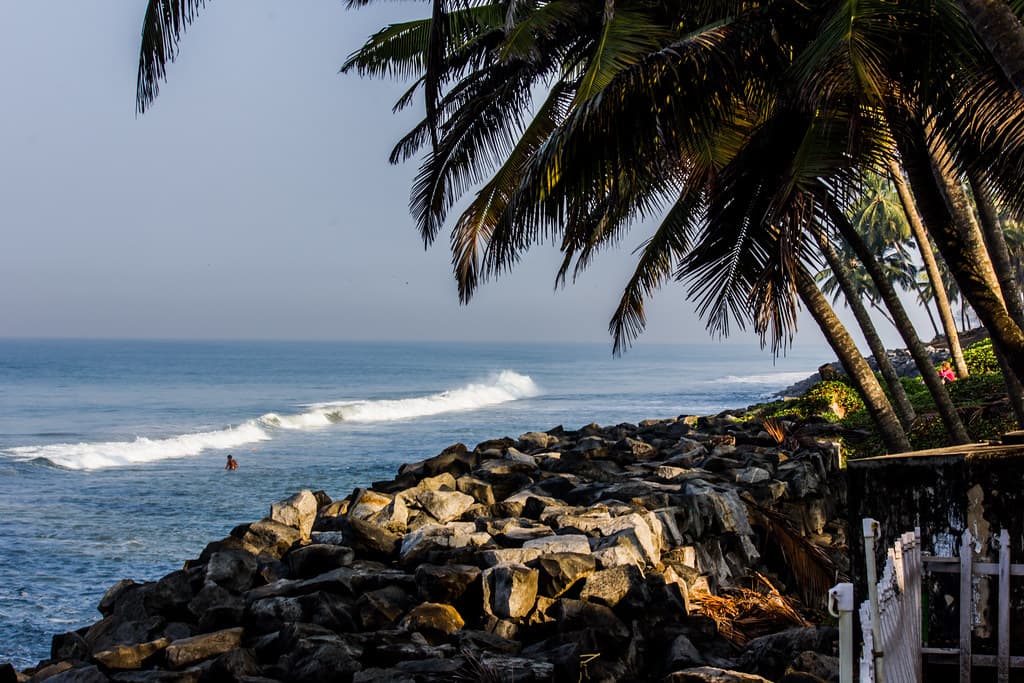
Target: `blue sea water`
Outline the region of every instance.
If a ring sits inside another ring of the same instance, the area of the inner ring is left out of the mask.
[[[401,463],[421,460],[460,440],[471,447],[481,440],[563,425],[570,430],[594,421],[604,425],[689,414],[708,414],[756,402],[808,375],[831,356],[823,349],[791,353],[776,361],[753,345],[703,344],[676,346],[640,344],[621,358],[612,358],[608,344],[356,343],[0,340],[0,662],[12,661],[19,670],[49,656],[50,636],[92,623],[100,617],[95,607],[105,590],[119,579],[155,580],[197,556],[207,542],[225,536],[234,525],[264,517],[271,503],[304,488],[321,489],[338,499],[357,486],[392,477]],[[236,473],[222,470],[228,452],[241,463]]]

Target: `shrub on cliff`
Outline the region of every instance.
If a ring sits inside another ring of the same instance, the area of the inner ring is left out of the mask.
[[[864,410],[864,404],[857,392],[853,387],[842,381],[831,380],[820,382],[810,387],[801,399],[806,413],[837,419],[842,419],[849,415]]]
[[[985,339],[969,346],[963,351],[964,359],[970,375],[1000,372],[1000,368],[993,349],[991,339]]]

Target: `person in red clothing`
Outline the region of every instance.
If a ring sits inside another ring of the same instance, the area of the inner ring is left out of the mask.
[[[227,461],[224,469],[226,470],[233,471],[238,469],[238,463],[231,454],[227,454]]]

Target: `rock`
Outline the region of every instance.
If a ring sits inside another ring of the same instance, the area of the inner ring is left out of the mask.
[[[390,626],[403,616],[412,603],[412,598],[403,590],[396,586],[388,586],[383,588],[367,592],[361,595],[356,602],[360,622],[364,630],[378,630]]]
[[[352,500],[347,512],[347,517],[368,521],[375,515],[392,503],[395,498],[389,495],[383,494],[373,490],[367,489],[356,489],[352,496]]]
[[[339,567],[350,565],[355,558],[355,553],[352,548],[342,545],[320,544],[312,544],[295,550],[288,554],[287,559],[289,570],[289,575],[294,578],[308,578],[316,576]]]
[[[198,666],[180,671],[152,670],[129,671],[117,673],[112,676],[112,680],[118,683],[199,683],[203,672]]]
[[[355,518],[347,518],[345,525],[345,537],[347,542],[355,551],[365,553],[370,557],[388,560],[393,558],[397,555],[399,546],[402,540],[401,536],[377,525]]]
[[[523,434],[519,438],[518,447],[526,451],[537,451],[549,449],[559,443],[558,437],[542,432],[528,432]]]
[[[538,683],[552,681],[554,674],[554,664],[540,659],[519,657],[509,655],[484,653],[480,659],[479,666],[486,672],[507,672],[512,675],[508,680],[518,683]]]
[[[253,650],[248,648],[239,648],[225,653],[217,657],[203,675],[203,681],[218,682],[222,681],[254,683],[251,679],[260,675],[261,669],[259,662]]]
[[[739,484],[751,485],[767,481],[771,479],[771,475],[767,470],[757,467],[750,467],[745,469],[737,475],[736,480]]]
[[[69,632],[62,634],[54,635],[51,641],[51,653],[50,658],[54,660],[83,660],[87,658],[89,653],[89,647],[82,635],[77,632]],[[0,683],[3,683],[3,678],[0,676]]]
[[[666,656],[665,671],[676,671],[697,665],[703,664],[704,660],[700,653],[691,641],[686,635],[680,634],[670,643]]]
[[[595,572],[587,577],[580,595],[581,600],[598,603],[613,608],[635,587],[641,583],[642,577],[640,570],[634,565],[623,565]]]
[[[472,496],[476,501],[484,505],[492,505],[496,502],[496,498],[492,486],[488,483],[478,478],[467,475],[458,479],[456,483],[457,490],[462,493]]]
[[[517,618],[526,616],[533,608],[537,597],[539,572],[521,564],[507,564],[497,566],[484,570],[482,574],[484,607],[486,611],[500,618]]]
[[[116,614],[105,618],[88,628],[83,638],[91,651],[101,651],[121,645],[128,645],[148,641],[159,637],[159,631],[165,622],[160,617],[153,617],[140,621],[122,621]]]
[[[303,539],[303,534],[298,529],[274,520],[266,518],[242,528],[238,537],[246,551],[258,556],[265,555],[278,560],[294,545]]]
[[[817,627],[793,628],[752,639],[747,644],[739,661],[739,667],[774,680],[780,677],[793,660],[806,651],[829,654],[835,651],[839,633],[834,627],[821,626]]]
[[[416,502],[433,517],[443,524],[456,519],[471,506],[476,502],[472,496],[456,491],[422,491],[416,495]]]
[[[318,507],[316,498],[310,490],[303,490],[282,501],[272,504],[269,517],[274,521],[297,529],[304,540],[309,538],[315,520]]]
[[[568,553],[589,554],[591,549],[588,537],[580,534],[565,534],[532,539],[524,542],[522,546],[524,550],[538,550],[542,556],[554,553]]]
[[[464,620],[455,608],[446,604],[425,602],[411,610],[403,621],[404,625],[410,630],[424,633],[431,642],[438,642],[462,629],[465,624]]]
[[[575,553],[552,553],[540,558],[538,563],[542,571],[541,578],[541,585],[542,593],[549,597],[556,598],[562,595],[572,588],[577,582],[593,573],[596,569],[596,560],[592,555]]]
[[[761,676],[707,666],[703,666],[675,672],[665,678],[665,683],[772,683],[772,681]]]
[[[346,631],[355,631],[355,621],[351,614],[351,607],[341,596],[321,591],[293,597],[276,597],[257,600],[249,606],[248,613],[252,626],[264,632],[270,632],[289,622],[302,622],[316,624],[333,630]]]
[[[623,532],[612,537],[599,540],[596,544],[592,554],[600,567],[604,569],[619,566],[645,566],[647,561],[640,544],[632,533]]]
[[[212,582],[232,591],[241,592],[251,588],[258,569],[257,559],[251,554],[244,551],[227,549],[212,553],[207,563],[205,578],[207,582]]]
[[[419,596],[427,602],[437,602],[451,604],[458,602],[470,587],[478,581],[481,575],[481,571],[478,567],[469,565],[453,564],[441,566],[426,564],[421,564],[415,571],[416,584]]]
[[[479,554],[480,561],[486,567],[493,567],[502,564],[526,564],[535,560],[541,556],[541,551],[535,548],[498,548],[500,549],[485,550]]]
[[[479,548],[489,543],[492,539],[487,533],[476,531],[476,526],[472,523],[459,523],[451,522],[444,526],[433,524],[425,526],[413,532],[406,534],[401,543],[399,550],[399,560],[406,565],[412,564],[421,560],[431,551],[438,550],[464,548]]]
[[[811,651],[806,651],[799,654],[787,668],[784,675],[794,681],[799,680],[810,680],[806,677],[813,677],[813,680],[829,683],[840,683],[840,665],[839,658]],[[797,678],[794,674],[802,674],[805,678]]]
[[[109,588],[101,599],[98,608],[101,614],[108,616],[113,613],[114,607],[122,593],[127,589],[138,585],[135,581],[128,579],[122,579]]]
[[[240,622],[245,610],[245,602],[241,596],[211,582],[205,585],[188,604],[189,609],[199,623],[201,629],[206,631],[217,630],[236,625]]]
[[[624,537],[634,542],[642,550],[645,564],[656,565],[660,563],[660,537],[657,541],[651,529],[650,523],[641,515],[634,513],[613,518],[611,521],[600,523],[596,528],[605,537]]]
[[[92,665],[83,665],[68,669],[44,679],[48,683],[107,683],[111,680],[97,667]],[[4,680],[2,674],[2,669],[0,669],[0,681]],[[27,678],[23,680],[32,680]],[[16,678],[11,680],[19,680]]]
[[[132,645],[122,645],[109,650],[93,653],[92,658],[106,668],[115,670],[136,669],[142,668],[144,662],[166,648],[171,643],[166,637],[149,642]]]
[[[623,464],[641,461],[651,460],[657,457],[658,451],[651,445],[643,441],[627,437],[614,444],[612,451],[618,462]]]
[[[353,675],[362,668],[358,660],[359,652],[336,637],[329,639],[316,639],[302,640],[278,661],[278,667],[284,670],[286,680],[299,682],[326,683],[350,680]]]
[[[168,666],[174,669],[179,669],[239,647],[241,643],[244,628],[238,627],[191,637],[173,642],[166,647],[165,658]]]

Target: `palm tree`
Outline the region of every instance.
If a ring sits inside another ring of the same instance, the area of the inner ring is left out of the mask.
[[[896,189],[923,262],[931,296],[926,297],[918,283],[918,293],[935,329],[935,324],[927,304],[929,299],[934,298],[937,310],[941,321],[955,371],[959,377],[968,377],[968,370],[964,357],[950,303],[951,298],[930,241],[912,195],[904,179],[902,169],[894,159],[889,161],[888,166],[890,177]]]

